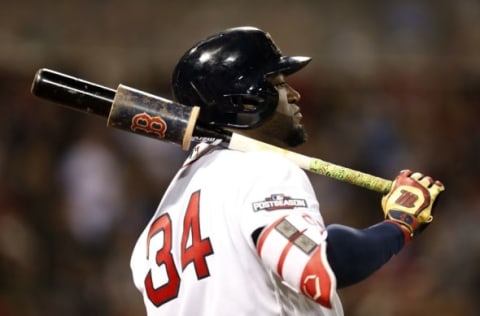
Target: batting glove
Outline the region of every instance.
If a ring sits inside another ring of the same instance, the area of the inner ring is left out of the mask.
[[[386,220],[393,222],[399,225],[405,233],[406,241],[407,242],[420,233],[433,220],[432,209],[437,196],[445,189],[443,184],[439,181],[434,181],[431,177],[425,176],[418,172],[413,173],[409,170],[402,170],[393,182],[391,190],[382,199],[382,206]]]

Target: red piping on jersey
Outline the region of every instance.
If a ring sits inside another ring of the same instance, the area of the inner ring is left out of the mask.
[[[331,300],[334,287],[332,276],[325,265],[326,263],[328,265],[327,259],[323,257],[324,253],[322,251],[324,246],[317,246],[317,249],[311,254],[310,258],[305,266],[300,279],[299,290],[305,295],[321,305],[328,308],[332,308],[332,304]],[[306,230],[298,231],[288,239],[288,243],[283,249],[277,264],[277,274],[283,278],[283,274],[282,273],[285,260],[296,239],[300,237]],[[265,241],[270,234],[281,221],[285,220],[285,217],[279,219],[263,230],[259,237],[257,247],[257,252],[260,257]]]
[[[281,221],[286,217],[283,217],[275,222],[271,225],[265,228],[262,232],[258,240],[257,247],[257,253],[260,257],[261,256],[261,252],[266,238],[275,227],[277,223]]]
[[[284,248],[280,257],[278,261],[277,268],[277,272],[279,276],[283,278],[283,267],[285,260],[290,250],[294,244],[294,241],[303,234],[305,230],[297,232],[288,239],[289,241],[287,245]],[[261,255],[262,249],[265,241],[268,235],[274,230],[276,226],[286,218],[286,215],[273,223],[265,229],[261,234],[258,243],[257,248],[257,252],[260,257]]]
[[[283,268],[284,263],[285,261],[286,256],[287,258],[288,253],[294,244],[294,241],[299,237],[306,231],[304,229],[303,231],[299,231],[292,236],[289,240],[289,243],[285,246],[279,259],[277,268],[277,272],[283,279],[283,272],[282,274]]]

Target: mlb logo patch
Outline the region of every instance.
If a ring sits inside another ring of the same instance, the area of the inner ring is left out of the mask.
[[[304,208],[308,207],[305,199],[300,199],[292,198],[283,194],[273,194],[262,201],[253,202],[252,207],[255,212],[260,211],[272,211],[282,209],[293,209],[299,207]]]

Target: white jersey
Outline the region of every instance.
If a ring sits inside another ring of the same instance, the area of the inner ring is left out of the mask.
[[[325,258],[326,232],[313,189],[305,173],[296,166],[276,154],[268,152],[244,153],[201,144],[196,147],[167,190],[155,214],[137,241],[131,260],[131,267],[135,284],[142,293],[148,316],[166,315],[344,315],[336,289],[336,280]]]

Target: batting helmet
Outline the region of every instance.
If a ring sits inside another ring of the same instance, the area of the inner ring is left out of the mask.
[[[257,28],[251,27],[239,27],[229,29],[211,36],[195,45],[183,55],[174,70],[172,78],[173,95],[179,103],[191,106],[197,105],[201,107],[199,122],[211,126],[230,127],[248,129],[261,123],[274,112],[278,102],[278,92],[268,79],[270,75],[279,74],[289,75],[303,68],[312,58],[306,57],[294,57],[284,56],[275,44],[269,34]]]

